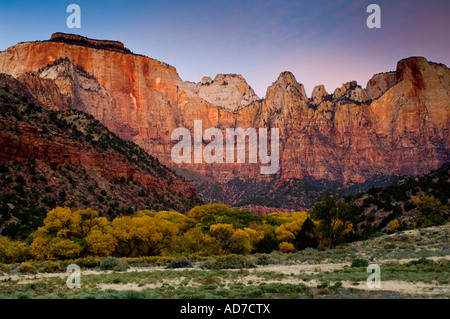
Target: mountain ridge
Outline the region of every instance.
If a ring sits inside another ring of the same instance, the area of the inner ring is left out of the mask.
[[[54,42],[30,42],[12,47],[0,54],[0,73],[6,73],[18,78],[29,72],[38,74],[44,66],[54,70],[37,76],[53,81],[64,98],[72,100],[65,106],[55,104],[55,108],[75,108],[91,114],[118,136],[134,142],[171,168],[192,171],[206,178],[212,178],[226,191],[226,184],[236,178],[261,182],[286,181],[296,178],[300,179],[310,176],[316,180],[325,179],[346,184],[362,183],[382,170],[399,175],[407,174],[414,175],[435,169],[450,159],[449,108],[450,71],[445,65],[428,62],[424,57],[413,57],[400,60],[395,71],[375,74],[368,82],[365,89],[352,80],[329,93],[318,85],[310,98],[291,72],[282,72],[278,78],[268,89],[264,99],[252,99],[251,87],[242,77],[239,81],[243,86],[242,93],[236,93],[236,89],[230,89],[228,82],[216,87],[206,79],[200,83],[184,82],[174,68],[156,60],[138,55]],[[259,164],[174,164],[171,159],[171,150],[175,143],[170,137],[174,128],[183,127],[193,131],[194,120],[202,119],[204,129],[216,126],[223,131],[227,128],[280,128],[280,171],[274,176],[259,175]],[[66,59],[93,77],[73,73],[73,78],[61,76],[67,72],[51,65],[59,59]],[[202,98],[194,87],[207,87]]]

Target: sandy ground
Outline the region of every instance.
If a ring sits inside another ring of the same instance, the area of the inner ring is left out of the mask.
[[[308,274],[312,274],[324,272],[332,272],[346,267],[350,267],[350,263],[327,263],[323,264],[308,264],[260,266],[249,270],[249,274],[241,277],[236,281],[227,279],[222,283],[227,284],[238,282],[246,284],[258,285],[260,283],[277,283],[304,284],[311,287],[315,287],[321,283],[314,280],[306,282],[291,276],[287,278],[265,280],[261,275],[263,272],[270,272],[281,273],[287,275]],[[442,295],[450,297],[450,285],[429,284],[420,282],[415,283],[403,281],[381,281],[381,288],[377,289],[379,291],[388,291],[412,295]],[[134,290],[139,291],[148,288],[157,288],[165,284],[169,284],[173,286],[178,286],[181,282],[183,278],[174,280],[166,280],[153,284],[139,285],[135,283],[121,284],[97,284],[94,286],[88,284],[89,288],[98,288],[104,290],[108,289],[119,290]],[[50,274],[44,274],[40,273],[35,275],[8,275],[0,277],[2,280],[10,278],[13,280],[19,280],[18,284],[27,284],[47,278],[59,277],[62,278],[67,278],[68,274],[64,273]],[[354,282],[348,281],[342,281],[342,288],[351,288],[361,290],[375,290],[369,288],[365,282],[361,282],[356,286]],[[131,267],[127,272],[151,272],[165,269],[164,267],[142,268]],[[402,264],[410,261],[414,259],[403,259],[399,260],[383,260],[379,262],[380,266],[392,263]],[[99,275],[112,272],[110,271],[83,270],[81,275]],[[431,257],[428,259],[437,260],[450,260],[450,255],[443,257]],[[192,281],[187,285],[201,285]]]

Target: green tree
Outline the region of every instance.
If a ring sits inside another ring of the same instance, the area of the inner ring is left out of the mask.
[[[320,203],[315,204],[311,212],[311,216],[314,220],[319,222],[318,230],[321,236],[322,246],[329,246],[333,248],[344,240],[347,234],[354,233],[352,219],[357,213],[358,208],[354,205],[340,202],[334,197],[326,196]]]
[[[417,206],[420,213],[420,216],[416,218],[415,228],[422,228],[431,226],[440,225],[446,220],[448,219],[449,211],[448,207],[442,204],[440,200],[431,195],[424,195],[412,201]]]
[[[280,243],[279,243],[274,232],[269,232],[257,243],[255,247],[255,251],[258,253],[270,253],[273,251],[278,249]]]
[[[315,226],[313,221],[308,217],[303,224],[301,230],[297,233],[295,238],[293,242],[295,248],[299,251],[309,247],[312,248],[316,248],[318,245],[318,241],[315,235]]]

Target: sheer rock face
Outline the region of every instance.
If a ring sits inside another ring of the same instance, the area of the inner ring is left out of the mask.
[[[135,142],[170,167],[191,170],[220,182],[225,182],[236,178],[285,179],[309,176],[344,182],[361,182],[381,171],[403,174],[417,174],[436,168],[450,159],[449,111],[450,107],[450,73],[447,66],[428,62],[425,58],[415,57],[400,61],[395,72],[374,75],[364,90],[355,81],[346,83],[329,95],[322,86],[315,88],[312,96],[309,100],[304,89],[291,72],[283,72],[268,89],[264,100],[259,100],[243,77],[238,75],[217,75],[214,80],[205,77],[200,83],[182,82],[174,67],[143,56],[61,42],[32,42],[19,44],[0,53],[0,71],[21,78],[27,72],[40,72],[30,78],[27,85],[36,85],[36,95],[45,96],[39,89],[39,80],[59,89],[61,97],[54,97],[54,108],[77,108],[93,115],[115,133],[124,138]],[[187,127],[193,135],[194,120],[202,120],[203,128],[219,127],[225,135],[225,128],[280,128],[280,169],[275,176],[260,176],[260,164],[174,164],[171,159],[171,149],[178,141],[171,141],[171,132],[178,127]],[[65,56],[70,61],[47,67]]]

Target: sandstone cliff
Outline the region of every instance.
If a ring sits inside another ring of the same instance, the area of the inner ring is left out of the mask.
[[[363,88],[353,81],[344,84],[329,95],[322,86],[316,87],[310,99],[302,86],[290,72],[283,72],[268,89],[264,100],[259,100],[251,88],[240,75],[218,75],[215,79],[205,78],[199,83],[182,82],[175,68],[150,58],[100,46],[84,45],[58,34],[58,42],[50,41],[21,43],[0,53],[0,73],[6,73],[18,78],[29,72],[36,72],[42,80],[52,80],[63,97],[55,98],[54,107],[79,109],[94,115],[99,121],[121,137],[133,141],[170,167],[193,171],[223,184],[236,178],[270,180],[274,183],[295,178],[310,177],[338,181],[344,183],[363,182],[380,171],[398,174],[420,174],[436,168],[450,159],[449,111],[450,107],[450,72],[447,66],[430,62],[421,57],[413,57],[400,61],[395,72],[377,74]],[[173,164],[170,155],[175,142],[171,141],[171,132],[178,127],[187,127],[192,133],[194,120],[203,120],[203,129],[217,127],[223,130],[230,127],[263,127],[280,129],[280,171],[274,176],[261,176],[258,164]],[[39,93],[38,85],[25,80],[28,86],[34,85]]]

